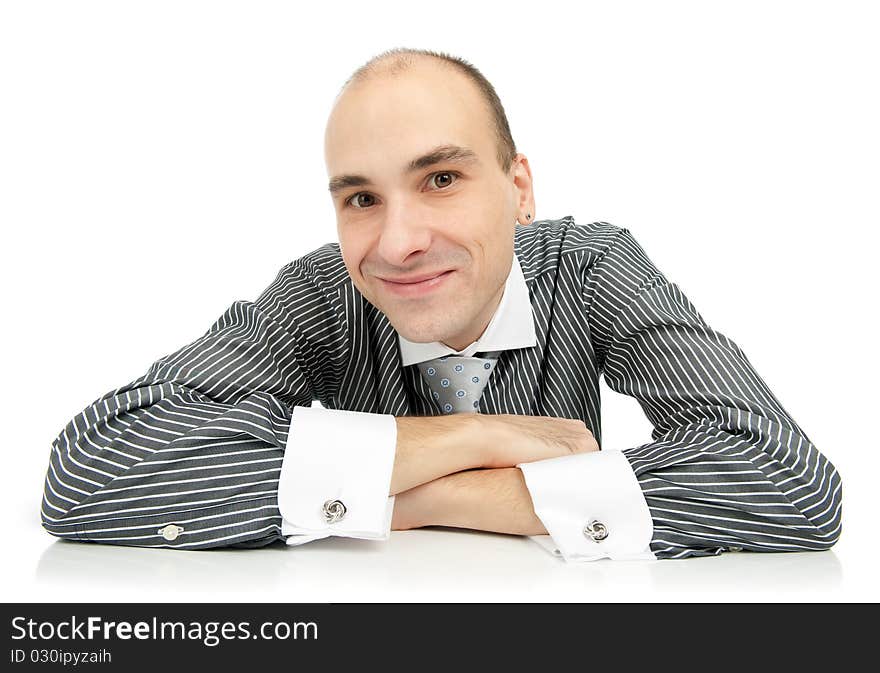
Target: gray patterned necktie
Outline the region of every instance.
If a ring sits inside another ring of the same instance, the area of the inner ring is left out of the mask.
[[[501,351],[485,353],[486,357],[449,355],[421,363],[417,365],[432,394],[433,398],[443,413],[478,412],[479,401],[486,384],[496,364],[498,355]]]

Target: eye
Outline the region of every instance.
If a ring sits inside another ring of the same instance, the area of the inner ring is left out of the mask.
[[[429,183],[432,183],[438,190],[442,190],[454,183],[454,181],[460,177],[460,173],[453,171],[443,171],[432,174],[429,178]],[[345,202],[346,205],[358,209],[364,209],[374,205],[373,196],[366,192],[359,192],[349,197]],[[363,199],[367,200],[366,204]]]
[[[358,192],[348,199],[347,198],[346,204],[354,207],[358,209],[368,208],[373,203],[363,203],[360,199],[363,197],[370,199],[374,198],[369,193],[363,192]]]
[[[430,177],[429,182],[432,183],[440,189],[444,189],[454,182],[459,176],[459,174],[453,171],[444,171],[435,173]]]

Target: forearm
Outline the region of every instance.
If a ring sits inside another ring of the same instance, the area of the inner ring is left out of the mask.
[[[447,416],[425,417],[396,417],[397,441],[389,495],[395,495],[444,476],[482,466],[484,450],[489,440],[490,429],[483,419],[473,414],[457,414]]]
[[[530,495],[521,471],[516,467],[504,468],[467,470],[439,478],[406,491],[397,495],[391,529],[398,530],[434,525],[466,528],[520,535],[540,535],[548,533],[535,513]]]

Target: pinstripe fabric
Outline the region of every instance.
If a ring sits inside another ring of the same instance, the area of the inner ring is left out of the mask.
[[[610,389],[635,397],[654,426],[651,441],[625,450],[655,522],[651,549],[659,559],[718,554],[732,546],[755,551],[824,550],[833,545],[841,534],[842,490],[840,475],[780,404],[737,345],[705,322],[680,288],[657,269],[628,230],[602,221],[580,226],[570,216],[517,227],[514,245],[531,295],[538,346],[502,351],[480,400],[479,412],[582,418],[601,446],[599,377],[604,374]],[[293,406],[319,401],[324,408],[404,415],[440,415],[416,366],[402,367],[396,333],[385,316],[365,300],[349,280],[337,243],[329,243],[287,264],[256,301],[235,301],[202,337],[155,362],[143,376],[100,397],[69,422],[53,442],[41,510],[42,523],[50,534],[71,539],[115,544],[186,549],[262,546],[282,538],[277,486]],[[174,541],[165,540],[158,530],[170,522],[184,529]]]

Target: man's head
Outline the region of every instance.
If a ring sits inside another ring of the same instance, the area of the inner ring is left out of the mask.
[[[371,59],[346,82],[330,113],[325,134],[325,155],[341,250],[348,272],[359,291],[386,315],[399,334],[414,342],[440,341],[459,351],[481,336],[499,303],[512,260],[515,224],[535,221],[531,173],[526,157],[516,152],[503,109],[493,88],[473,66],[455,57],[424,50],[395,49]],[[409,284],[392,282],[422,278],[450,271],[436,280]]]

